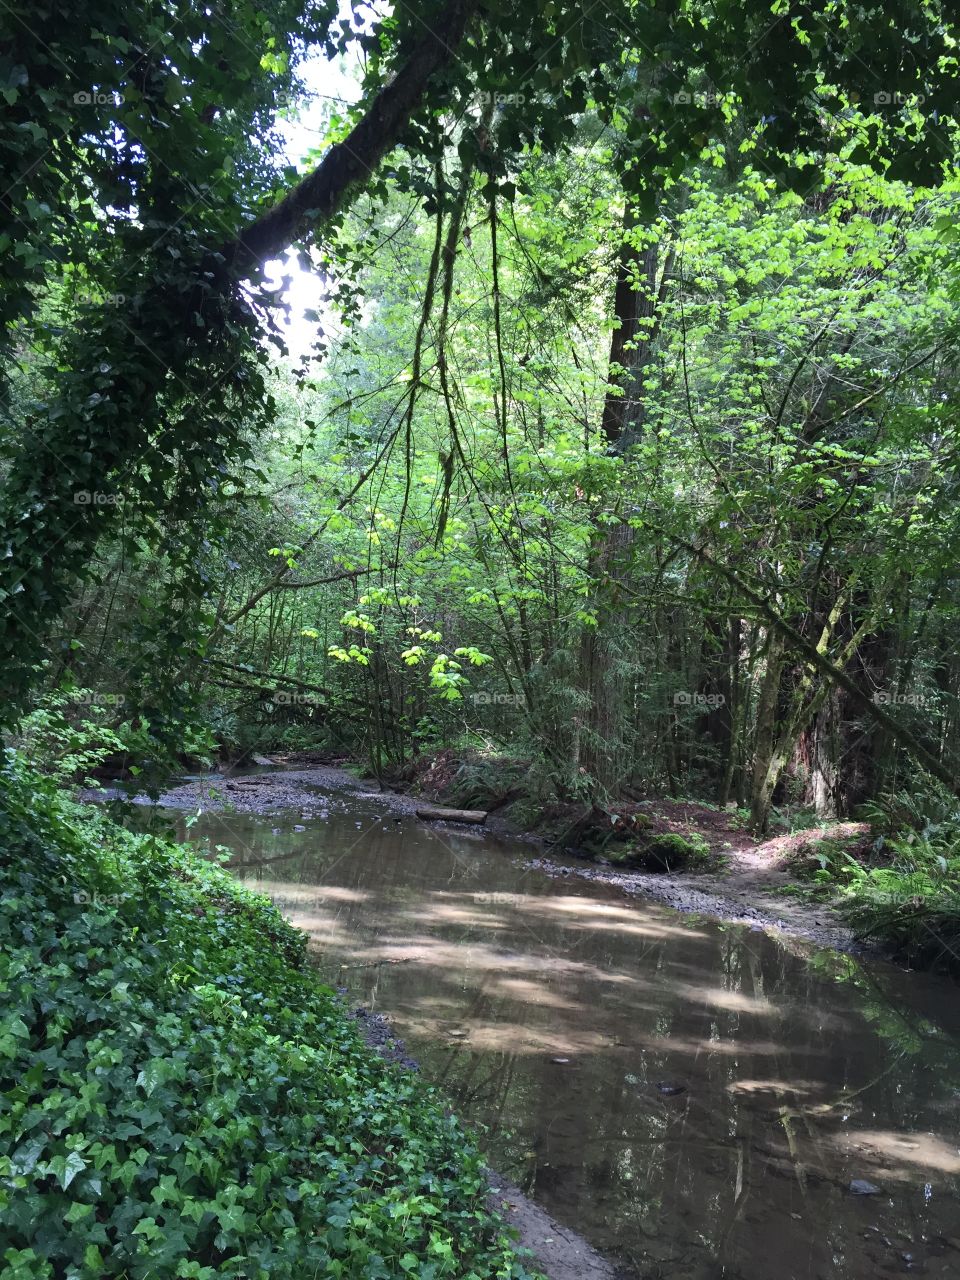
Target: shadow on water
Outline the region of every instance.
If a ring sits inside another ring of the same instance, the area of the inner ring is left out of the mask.
[[[188,831],[176,814],[180,837],[229,848],[235,874],[273,897],[291,919],[310,933],[315,960],[331,982],[348,988],[352,1000],[387,1014],[430,1080],[442,1086],[461,1115],[481,1127],[488,1158],[559,1218],[648,1277],[807,1280],[921,1275],[960,1277],[960,1063],[955,986],[631,900],[608,887],[529,870],[516,844],[434,829],[381,811],[374,798],[350,799],[348,812],[307,819],[296,814],[207,814]]]

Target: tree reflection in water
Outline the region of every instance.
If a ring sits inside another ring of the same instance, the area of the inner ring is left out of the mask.
[[[927,1275],[960,1275],[960,1142],[956,1116],[960,1082],[954,986],[732,926],[725,926],[626,898],[611,888],[529,870],[517,846],[382,820],[374,806],[305,823],[297,816],[206,815],[188,834],[233,849],[236,874],[259,883],[312,936],[317,963],[358,1002],[387,1013],[428,1077],[445,1088],[458,1112],[482,1129],[490,1160],[559,1218],[645,1275],[790,1280],[895,1276],[922,1267]],[[852,1194],[853,1180],[874,1184],[877,1194]]]

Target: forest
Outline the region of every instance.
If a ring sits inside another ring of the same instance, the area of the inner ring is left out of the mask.
[[[720,919],[782,927],[911,970],[948,990],[960,971],[960,345],[960,28],[943,0],[615,0],[342,2],[331,0],[86,0],[0,4],[0,287],[5,355],[0,407],[1,902],[0,909],[0,1256],[10,1280],[198,1277],[553,1277],[594,1274],[527,1253],[489,1197],[489,1143],[454,1116],[431,1068],[411,1074],[376,1052],[314,945],[351,967],[338,930],[274,903],[256,824],[268,807],[311,821],[335,769],[361,826],[371,797],[383,797],[395,824],[458,816],[527,851],[539,841],[545,873],[677,905],[691,885]],[[572,1221],[629,1276],[771,1276],[722,1237],[700,1271],[615,1246]],[[871,1015],[891,1066],[946,1034],[899,997]],[[393,846],[357,873],[398,931]],[[142,816],[199,777],[186,825]],[[490,879],[483,905],[503,924],[519,890]],[[282,789],[236,821],[243,783]],[[437,837],[461,863],[461,836],[441,822]],[[893,1275],[853,1259],[831,1275]],[[853,1168],[853,1196],[879,1192]]]

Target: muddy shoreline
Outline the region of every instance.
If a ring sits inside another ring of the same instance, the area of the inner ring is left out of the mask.
[[[646,898],[679,911],[703,915],[760,930],[771,931],[849,953],[882,954],[875,949],[858,942],[851,931],[826,904],[811,904],[777,892],[796,882],[781,868],[763,865],[745,848],[730,855],[728,868],[721,871],[663,873],[620,869],[550,843],[540,836],[516,831],[505,814],[495,813],[483,828],[471,828],[474,835],[485,831],[531,850],[528,866],[554,878],[573,876],[592,882],[608,884],[632,898]],[[278,810],[297,811],[306,819],[346,810],[358,800],[381,807],[385,818],[417,820],[415,812],[423,799],[402,791],[384,790],[337,765],[313,765],[246,774],[223,772],[199,776],[167,790],[155,799],[106,787],[97,798],[124,796],[141,805],[158,804],[164,808],[267,814]],[[429,824],[442,829],[447,823]]]
[[[856,940],[851,930],[838,919],[827,906],[813,906],[759,891],[737,877],[729,878],[713,874],[626,872],[595,864],[571,868],[552,862],[550,858],[532,858],[528,865],[554,877],[572,875],[591,882],[612,885],[631,897],[646,898],[681,912],[710,916],[721,921],[791,936],[848,953],[865,954],[871,949]]]

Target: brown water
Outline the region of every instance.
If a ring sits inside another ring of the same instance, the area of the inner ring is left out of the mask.
[[[477,1126],[489,1160],[564,1222],[645,1277],[817,1280],[915,1275],[960,1277],[960,1020],[955,986],[656,907],[576,878],[553,880],[525,866],[529,851],[488,838],[427,828],[410,817],[396,822],[376,801],[339,798],[350,810],[307,820],[297,814],[207,815],[182,836],[228,846],[237,875],[266,892],[312,937],[319,967],[355,1001],[387,1014],[428,1077],[446,1090],[459,1114]],[[852,1180],[869,1180],[879,1194],[852,1194]],[[667,1096],[657,1084],[684,1090]]]

